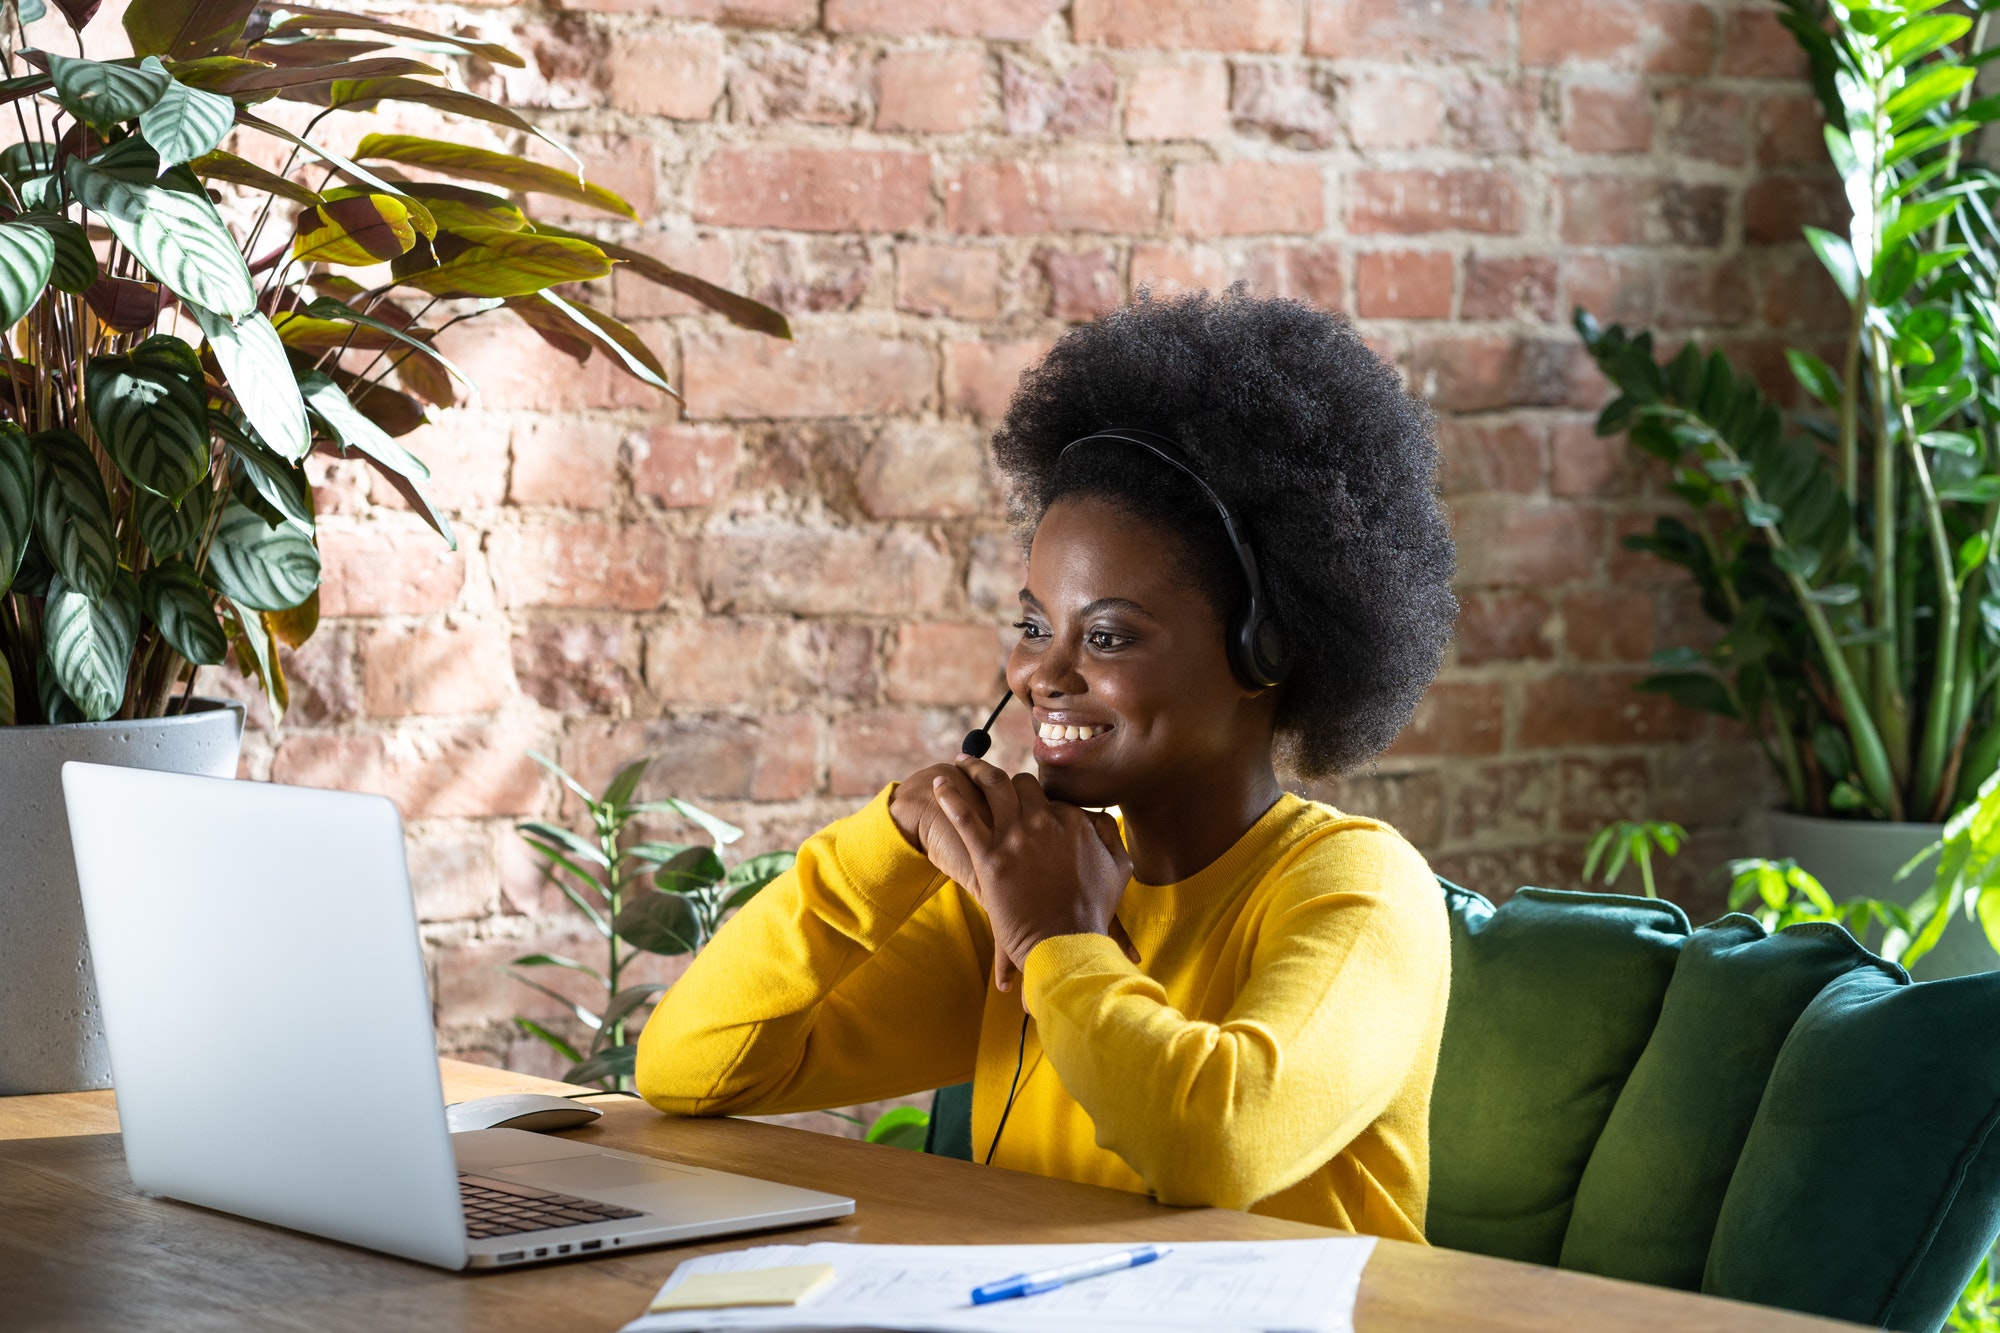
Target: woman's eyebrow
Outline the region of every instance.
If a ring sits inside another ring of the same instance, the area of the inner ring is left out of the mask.
[[[1104,611],[1121,611],[1157,621],[1156,616],[1141,604],[1126,598],[1114,597],[1099,598],[1085,605],[1078,613],[1079,617],[1086,617]],[[1019,591],[1019,598],[1022,603],[1036,610],[1046,612],[1046,608],[1032,592],[1024,588]]]

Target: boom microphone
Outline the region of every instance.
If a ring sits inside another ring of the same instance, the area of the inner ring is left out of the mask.
[[[1009,689],[1003,696],[987,719],[984,725],[967,733],[961,745],[961,753],[974,758],[982,758],[991,746],[990,730],[1007,703],[1014,697]]]

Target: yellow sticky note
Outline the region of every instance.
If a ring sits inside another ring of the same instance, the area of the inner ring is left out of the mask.
[[[733,1272],[695,1274],[655,1298],[648,1308],[648,1313],[748,1306],[782,1306],[798,1304],[823,1288],[835,1277],[832,1265],[818,1264]]]

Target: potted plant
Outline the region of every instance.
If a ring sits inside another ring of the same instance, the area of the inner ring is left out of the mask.
[[[1844,235],[1808,226],[1804,236],[1847,302],[1847,325],[1824,349],[1791,348],[1787,359],[1812,408],[1787,416],[1720,353],[1702,354],[1691,342],[1662,365],[1649,334],[1602,327],[1580,310],[1576,326],[1617,393],[1596,423],[1670,465],[1673,493],[1688,509],[1627,543],[1689,569],[1722,633],[1714,648],[1657,654],[1660,672],[1640,684],[1692,707],[1740,719],[1783,778],[1789,808],[1772,816],[1779,847],[1844,896],[1882,894],[1909,856],[1938,839],[1940,822],[1969,802],[2000,759],[2000,311],[1995,292],[1994,174],[1965,157],[1966,137],[2000,113],[2000,98],[1973,99],[1991,14],[1936,13],[1920,0],[1870,5],[1785,0],[1784,20],[1808,54],[1830,154],[1852,214]],[[1930,960],[1935,975],[1992,964],[1983,940],[1963,932],[1957,959],[1950,942]]]
[[[435,344],[446,326],[506,309],[577,361],[599,353],[669,395],[663,366],[631,328],[556,287],[602,278],[618,262],[751,328],[789,337],[783,315],[622,246],[530,221],[516,196],[546,194],[633,219],[629,204],[574,172],[455,142],[370,134],[350,159],[313,140],[323,120],[400,101],[545,138],[511,110],[448,85],[434,62],[463,55],[517,67],[521,57],[492,43],[331,10],[230,0],[135,0],[122,19],[135,56],[100,62],[27,47],[24,24],[44,17],[43,0],[0,3],[0,101],[24,140],[0,151],[0,327],[10,331],[0,405],[0,835],[11,854],[0,942],[0,1093],[101,1086],[105,1081],[56,770],[68,758],[234,773],[240,714],[191,706],[198,671],[232,654],[281,715],[288,694],[278,646],[302,644],[316,628],[320,572],[313,493],[301,464],[314,451],[366,460],[451,544],[451,524],[426,495],[427,468],[395,439],[457,399],[456,371]],[[234,135],[274,140],[289,156],[275,172],[223,147]],[[258,113],[273,98],[318,107],[304,134],[293,134]],[[63,18],[79,32],[95,15],[96,0],[58,0]]]

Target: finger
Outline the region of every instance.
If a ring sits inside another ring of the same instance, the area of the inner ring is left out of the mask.
[[[954,788],[949,785],[948,779],[941,775],[933,779],[932,787],[938,806],[966,846],[975,863],[983,858],[991,850],[993,833]]]
[[[958,796],[981,823],[990,828],[992,823],[990,808],[985,795],[964,772],[954,766],[942,765],[933,775],[932,785],[942,782]]]
[[[964,774],[985,797],[991,815],[993,828],[1011,827],[1020,818],[1020,807],[1018,795],[1007,773],[987,762],[962,755],[957,763]]]
[[[1117,820],[1104,811],[1086,811],[1091,825],[1106,848],[1113,856],[1129,866],[1130,856],[1122,836],[1122,830]]]
[[[1034,774],[1022,773],[1013,776],[1013,787],[1024,819],[1047,813],[1051,810],[1051,803]]]
[[[1140,953],[1120,920],[1114,916],[1111,921],[1108,931],[1109,937],[1117,944],[1132,963],[1137,966],[1141,961]]]

